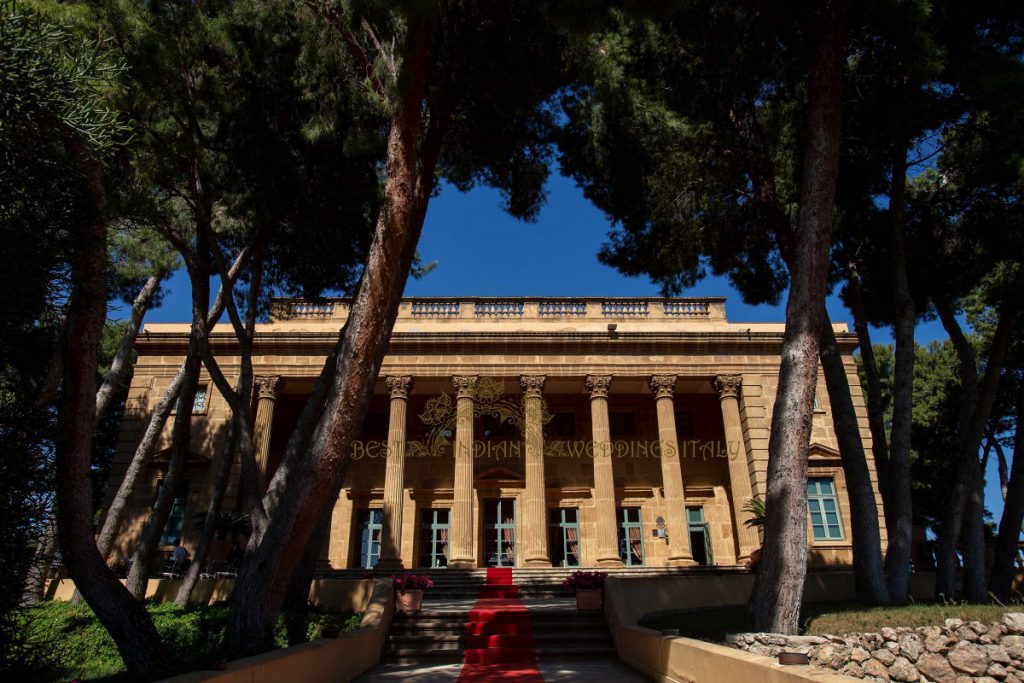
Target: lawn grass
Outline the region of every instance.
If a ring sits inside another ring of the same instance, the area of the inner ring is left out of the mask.
[[[998,620],[1007,612],[1024,609],[1021,605],[1002,606],[953,603],[921,603],[904,606],[866,608],[858,603],[835,602],[831,603],[811,603],[804,606],[801,612],[801,635],[838,635],[861,632],[877,632],[883,627],[917,627],[942,624],[947,619],[953,618],[969,621],[993,622]],[[724,642],[726,634],[750,631],[746,606],[663,612],[641,618],[640,625],[657,630],[679,629],[679,635],[714,642]]]
[[[23,627],[28,646],[46,663],[45,679],[57,681],[102,681],[112,683],[130,680],[114,643],[89,606],[52,601],[22,610]],[[226,658],[225,635],[228,607],[224,602],[208,606],[193,605],[185,609],[178,609],[171,603],[147,605],[148,609],[177,673],[204,668],[210,661]],[[361,615],[350,612],[332,612],[316,608],[287,614],[279,619],[275,635],[275,644],[278,648],[321,637],[324,630],[342,632],[357,629]]]

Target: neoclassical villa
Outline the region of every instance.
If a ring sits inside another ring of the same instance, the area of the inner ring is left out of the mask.
[[[746,524],[748,500],[764,497],[767,482],[768,444],[784,325],[729,322],[722,298],[464,298],[404,299],[359,440],[353,445],[344,485],[335,504],[323,561],[334,569],[374,568],[581,567],[743,565],[760,545],[759,530]],[[272,478],[315,379],[348,313],[346,300],[315,303],[282,298],[255,337],[254,440],[262,481]],[[849,506],[824,380],[819,379],[809,456],[808,513],[809,562],[820,566],[851,563]],[[182,361],[188,342],[188,324],[147,324],[138,341],[138,357],[109,490],[116,489],[147,420]],[[206,510],[212,458],[228,435],[229,406],[205,375],[194,408],[192,450],[162,542],[196,546],[198,514]],[[118,541],[122,556],[132,548],[167,467],[170,424],[152,464],[135,493],[132,513]],[[852,353],[856,337],[839,324],[836,328],[866,445],[871,442]],[[237,346],[229,326],[217,326],[210,339],[226,373],[237,372]],[[236,462],[225,504],[230,512],[243,510],[244,491]]]

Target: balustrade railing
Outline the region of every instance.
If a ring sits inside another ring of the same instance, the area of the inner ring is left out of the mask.
[[[399,319],[432,320],[458,320],[470,318],[489,320],[576,320],[581,321],[618,320],[725,320],[724,299],[711,297],[690,299],[565,297],[551,298],[508,297],[500,298],[468,297],[464,299],[426,297],[403,300],[398,315]],[[315,303],[299,299],[281,298],[273,301],[270,320],[321,321],[343,320],[349,313],[350,301],[340,298]]]
[[[494,301],[479,301],[475,303],[474,310],[475,317],[500,318],[515,318],[522,317],[524,312],[524,302],[512,300],[496,300]]]
[[[452,300],[423,300],[421,301],[413,301],[411,305],[411,314],[413,318],[458,318],[460,310],[460,302]]]
[[[540,301],[538,307],[538,313],[541,318],[582,318],[587,316],[587,305],[585,301],[566,301],[554,300],[552,301]]]
[[[649,307],[647,301],[639,300],[641,301],[606,301],[602,302],[601,310],[604,317],[627,318],[644,318],[649,316]]]
[[[708,302],[702,301],[682,300],[664,301],[664,312],[667,318],[701,318],[710,316],[710,306]]]

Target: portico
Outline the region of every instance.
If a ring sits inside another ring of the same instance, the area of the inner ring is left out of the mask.
[[[765,495],[768,430],[777,377],[783,325],[729,323],[722,299],[579,299],[416,299],[403,301],[392,339],[335,507],[323,566],[391,570],[427,567],[581,567],[743,565],[761,543],[756,529],[746,525],[748,500]],[[270,480],[348,306],[343,300],[316,305],[296,300],[278,300],[271,321],[257,329],[254,360],[257,379],[254,438],[261,477]],[[174,352],[187,346],[187,326],[149,325],[140,349],[128,422],[152,409]],[[811,476],[830,483],[840,527],[848,530],[848,507],[823,382],[810,450]],[[840,537],[812,539],[810,561],[841,565],[850,562],[849,541]],[[197,417],[211,452],[223,438],[221,398],[212,387],[207,412]],[[210,468],[192,463],[187,514],[203,505],[197,495]],[[836,326],[852,378],[854,337]],[[228,502],[241,510],[240,482],[234,482]],[[212,342],[230,344],[229,331],[214,330]]]

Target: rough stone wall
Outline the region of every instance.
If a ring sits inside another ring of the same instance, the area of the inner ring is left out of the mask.
[[[802,652],[808,654],[813,665],[835,670],[848,676],[877,681],[952,683],[1024,682],[1024,613],[1008,613],[998,622],[987,624],[949,619],[943,625],[914,628],[882,628],[879,633],[860,633],[841,636],[787,636],[763,633],[734,634],[728,637],[729,643],[739,649],[774,657],[781,652]]]

